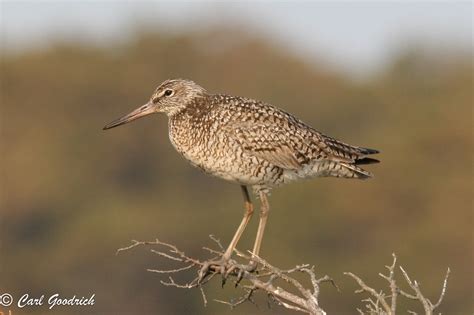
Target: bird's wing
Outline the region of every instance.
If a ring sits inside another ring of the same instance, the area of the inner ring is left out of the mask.
[[[241,104],[237,115],[233,115],[222,128],[229,138],[239,144],[244,152],[267,161],[272,164],[285,169],[296,170],[312,161],[331,160],[337,162],[349,164],[366,164],[379,162],[375,159],[365,158],[366,155],[377,153],[379,151],[350,145],[320,133],[297,118],[282,110],[267,104],[248,99],[238,98]],[[220,106],[230,106],[232,103],[224,103]]]
[[[379,152],[377,150],[369,149],[350,145],[343,142],[320,133],[310,127],[294,126],[296,128],[289,128],[288,125],[264,122],[238,122],[224,127],[228,136],[239,144],[245,153],[262,159],[272,164],[285,169],[293,170],[298,169],[311,161],[327,159],[347,164],[367,164],[376,163],[379,161],[365,156]]]
[[[304,140],[291,133],[283,126],[266,122],[239,122],[224,127],[229,137],[238,143],[246,153],[264,160],[272,164],[285,169],[297,169],[304,165],[308,160],[304,153]]]

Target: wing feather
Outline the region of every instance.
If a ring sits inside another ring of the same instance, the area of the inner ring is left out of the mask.
[[[285,169],[297,169],[301,167],[304,161],[300,156],[302,154],[296,149],[295,138],[292,142],[291,135],[280,126],[274,124],[262,123],[239,123],[239,124],[228,125],[226,128],[230,137],[238,143],[239,143],[245,152],[251,155],[262,159],[272,164]]]
[[[296,170],[309,163],[322,160],[338,162],[350,169],[360,162],[360,164],[377,163],[376,159],[365,158],[366,155],[378,153],[377,150],[353,146],[320,133],[297,118],[282,110],[267,104],[248,99],[240,98],[238,104],[231,102],[223,103],[219,106],[239,106],[238,115],[230,117],[222,128],[230,139],[238,143],[245,153],[264,160],[283,169]]]

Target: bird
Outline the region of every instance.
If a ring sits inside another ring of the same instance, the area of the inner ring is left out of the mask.
[[[165,113],[168,118],[169,139],[176,150],[191,164],[209,174],[240,185],[244,201],[244,215],[232,239],[220,259],[208,262],[206,269],[213,268],[223,272],[255,210],[247,187],[251,187],[260,202],[260,217],[252,252],[253,258],[259,255],[270,208],[268,198],[270,191],[274,188],[297,180],[321,177],[331,177],[355,179],[368,179],[374,175],[359,166],[380,162],[368,156],[379,153],[378,150],[351,145],[321,133],[293,115],[273,105],[254,99],[224,94],[213,94],[191,80],[181,79],[170,79],[163,82],[156,88],[148,102],[126,115],[107,124],[103,129],[107,130],[155,113]],[[256,261],[252,258],[249,265],[249,271],[256,270]]]

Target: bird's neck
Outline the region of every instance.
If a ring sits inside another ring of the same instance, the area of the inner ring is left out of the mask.
[[[212,104],[210,101],[210,95],[206,94],[201,94],[195,96],[187,105],[180,108],[174,112],[168,115],[170,119],[177,122],[182,121],[192,121],[197,122],[200,120],[211,110]]]
[[[171,142],[178,152],[185,156],[185,158],[191,161],[194,159],[190,154],[197,145],[205,138],[207,134],[205,131],[209,129],[212,122],[210,118],[209,109],[197,99],[196,103],[187,106],[183,109],[173,115],[169,115],[169,137]]]

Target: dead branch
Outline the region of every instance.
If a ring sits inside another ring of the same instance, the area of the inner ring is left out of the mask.
[[[317,278],[313,267],[308,264],[299,265],[290,269],[281,269],[274,266],[264,259],[249,252],[244,253],[236,249],[235,256],[246,261],[254,260],[258,265],[257,270],[249,269],[249,265],[241,264],[232,259],[223,268],[222,266],[209,268],[210,274],[202,274],[203,268],[210,266],[209,262],[215,261],[222,256],[224,249],[220,241],[210,234],[211,240],[217,245],[218,249],[203,247],[213,257],[203,261],[189,256],[172,244],[166,243],[159,240],[145,242],[135,241],[129,246],[119,249],[117,253],[132,249],[138,246],[153,246],[150,251],[163,258],[179,264],[178,268],[170,269],[146,269],[151,272],[168,275],[168,279],[159,281],[164,285],[184,289],[199,289],[205,306],[208,300],[203,287],[218,274],[222,275],[222,287],[229,279],[235,287],[244,291],[240,297],[225,301],[214,299],[215,302],[219,302],[234,308],[246,302],[254,303],[253,296],[258,291],[266,292],[269,303],[274,303],[287,309],[308,314],[321,315],[326,313],[319,305],[320,284],[324,282],[330,282],[339,290],[333,280],[328,276]],[[354,292],[359,293],[366,293],[370,296],[362,300],[365,304],[365,310],[357,309],[359,314],[382,315],[395,315],[397,310],[397,303],[399,295],[420,302],[426,315],[432,315],[435,309],[439,307],[445,295],[450,269],[448,268],[438,300],[434,303],[424,296],[417,281],[411,279],[403,267],[398,266],[406,282],[413,292],[409,293],[401,289],[398,285],[395,278],[397,263],[397,256],[392,253],[393,261],[390,266],[386,266],[388,274],[379,273],[379,276],[388,281],[389,293],[375,289],[367,284],[358,276],[350,272],[343,273],[356,281],[360,288]],[[193,270],[195,274],[191,280],[185,283],[177,283],[172,275]],[[307,288],[294,278],[295,273],[303,273],[309,276],[311,287]],[[289,289],[285,289],[281,287],[284,282]],[[413,311],[407,311],[411,314],[418,314]]]
[[[384,315],[395,315],[397,307],[397,299],[400,295],[409,299],[417,300],[422,304],[425,315],[432,315],[434,311],[441,303],[444,297],[445,296],[450,269],[448,267],[443,283],[442,289],[438,301],[434,304],[422,294],[419,283],[415,280],[413,282],[401,265],[399,268],[404,278],[407,283],[414,292],[414,295],[400,289],[395,280],[395,270],[397,259],[396,255],[392,253],[393,259],[393,264],[385,267],[388,269],[388,275],[380,273],[378,274],[389,283],[390,294],[386,294],[382,291],[379,292],[366,284],[362,279],[350,272],[345,272],[344,274],[351,277],[356,280],[360,288],[354,292],[359,293],[366,292],[373,298],[369,298],[362,300],[365,304],[367,311],[365,312],[359,309],[358,308],[359,314]],[[407,311],[411,314],[417,314],[415,311]],[[390,297],[390,305],[386,300]]]
[[[183,265],[173,269],[147,269],[148,271],[168,275],[168,281],[161,281],[162,285],[185,289],[199,288],[201,292],[204,304],[207,305],[207,298],[203,288],[215,275],[221,274],[223,278],[222,285],[230,279],[236,287],[242,289],[245,293],[240,297],[230,301],[214,300],[234,308],[246,302],[254,303],[253,296],[257,291],[265,292],[271,302],[288,309],[314,315],[322,315],[327,313],[319,305],[320,284],[324,282],[330,282],[335,286],[334,282],[328,275],[317,279],[313,266],[306,264],[300,265],[290,269],[281,269],[274,266],[262,258],[257,256],[252,257],[258,264],[257,270],[249,273],[247,265],[239,264],[236,260],[231,260],[226,267],[226,270],[213,269],[211,275],[202,279],[200,274],[201,270],[209,260],[205,261],[190,257],[174,245],[157,240],[144,242],[134,240],[130,246],[119,249],[116,253],[132,249],[138,246],[155,246],[159,249],[152,248],[152,252],[164,258]],[[193,270],[198,271],[193,279],[186,283],[177,283],[171,275],[183,272]],[[297,273],[304,273],[309,276],[312,288],[306,288],[291,275]],[[214,256],[211,260],[215,259],[221,256],[223,252],[223,248],[219,240],[211,235],[211,239],[218,246],[219,250],[203,248]],[[245,253],[235,250],[237,257],[250,261],[252,253]],[[285,289],[280,286],[282,282],[287,283],[291,289]]]

